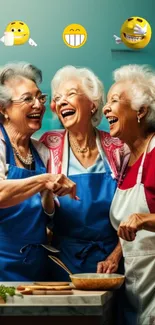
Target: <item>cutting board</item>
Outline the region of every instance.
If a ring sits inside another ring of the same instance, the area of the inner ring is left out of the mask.
[[[73,294],[72,289],[69,282],[38,282],[31,285],[25,285],[23,284],[18,286],[17,289],[21,294],[26,295],[51,295],[55,294],[60,295],[58,294],[64,295]]]
[[[32,290],[32,295],[72,295],[73,293],[73,291],[71,290]]]

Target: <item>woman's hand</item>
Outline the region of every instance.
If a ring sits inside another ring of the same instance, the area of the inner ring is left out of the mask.
[[[45,213],[52,217],[53,217],[55,209],[55,206],[53,196],[53,192],[51,190],[45,189],[47,190],[44,190],[40,192],[41,196],[42,205]]]
[[[117,271],[118,267],[118,261],[110,259],[107,258],[105,261],[102,261],[97,264],[97,273],[115,273]]]
[[[49,176],[49,178],[46,183],[46,188],[50,190],[52,190],[53,193],[58,196],[63,196],[69,194],[71,198],[78,200],[79,199],[76,195],[76,184],[64,175],[63,174],[51,175],[53,174],[48,174]]]
[[[143,227],[143,220],[145,216],[145,214],[135,214],[137,213],[130,215],[127,220],[128,221],[122,222],[121,222],[119,227],[118,230],[118,236],[127,241],[133,241],[135,239],[137,231],[141,230]]]
[[[12,180],[13,179],[0,180],[0,208],[6,208],[20,203],[37,193],[45,190],[49,190],[51,191],[50,195],[52,199],[52,192],[56,195],[62,196],[68,194],[75,200],[80,200],[76,195],[76,184],[69,179],[64,175],[60,174],[56,175],[50,173],[46,173],[22,179]],[[10,199],[11,196],[11,201]]]
[[[125,222],[121,222],[119,227],[118,230],[118,236],[127,241],[132,241],[135,239],[137,231],[141,230],[142,229],[146,229],[144,230],[155,232],[155,214],[145,213],[136,213],[131,215],[130,215],[126,221]]]
[[[117,271],[119,264],[119,262],[122,256],[122,250],[121,245],[119,240],[116,246],[112,252],[107,258],[105,261],[102,261],[97,264],[97,273],[115,273]]]

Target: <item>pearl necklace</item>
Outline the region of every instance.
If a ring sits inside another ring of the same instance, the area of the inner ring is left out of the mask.
[[[32,165],[33,159],[34,161],[32,154],[30,153],[27,154],[26,158],[21,155],[13,144],[12,145],[13,149],[15,154],[20,161],[25,165]]]
[[[91,146],[86,146],[82,148],[78,145],[77,144],[74,140],[72,136],[72,135],[69,134],[69,138],[70,144],[74,147],[72,148],[76,148],[74,149],[79,153],[84,153],[88,151],[88,150],[92,148],[92,144]]]

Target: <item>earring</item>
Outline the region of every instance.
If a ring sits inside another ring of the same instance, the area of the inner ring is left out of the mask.
[[[96,111],[96,109],[95,108],[91,110],[92,116]]]
[[[7,114],[4,114],[5,119],[6,119],[8,122],[9,118]]]
[[[140,123],[140,119],[141,118],[137,117],[138,121],[138,123]]]

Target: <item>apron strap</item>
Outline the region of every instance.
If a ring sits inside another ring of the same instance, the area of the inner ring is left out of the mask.
[[[6,131],[3,125],[1,123],[0,125],[0,129],[6,145],[6,163],[9,164],[16,166],[15,158],[14,157],[13,148],[12,148],[10,140]]]
[[[150,137],[147,143],[146,148],[144,152],[140,166],[138,170],[137,178],[136,183],[139,184],[141,183],[142,179],[143,167],[146,155],[148,151],[149,147],[150,144],[152,139],[155,135],[155,133],[153,133]]]
[[[105,170],[106,173],[111,172],[111,174],[112,178],[115,178],[115,176],[109,162],[107,157],[102,147],[98,131],[96,130],[95,129],[96,133],[96,144],[100,155],[102,159],[104,164]]]

